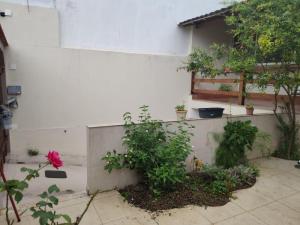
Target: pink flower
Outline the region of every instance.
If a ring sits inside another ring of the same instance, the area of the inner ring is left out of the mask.
[[[60,158],[60,156],[58,152],[56,151],[49,151],[47,157],[48,161],[53,167],[57,169],[62,166],[63,166],[63,162]]]

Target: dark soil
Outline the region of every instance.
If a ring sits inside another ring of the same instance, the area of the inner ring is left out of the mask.
[[[231,197],[231,193],[221,195],[217,195],[211,192],[203,183],[208,183],[210,178],[200,173],[193,173],[189,175],[189,181],[185,184],[180,185],[176,186],[175,190],[167,192],[162,194],[158,197],[153,196],[147,185],[141,183],[136,185],[131,185],[119,191],[124,198],[131,204],[135,206],[152,212],[176,208],[181,208],[188,205],[211,206],[222,206],[229,202]],[[254,185],[256,181],[256,177],[246,183],[242,184],[235,188],[235,190],[248,188]]]

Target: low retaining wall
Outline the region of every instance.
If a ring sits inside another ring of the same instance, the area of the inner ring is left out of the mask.
[[[115,150],[120,153],[127,151],[122,145],[122,141],[121,139],[124,134],[124,129],[122,125],[117,125],[113,126],[89,126],[87,129],[87,141],[88,145],[87,160],[87,190],[92,193],[98,190],[103,191],[125,186],[137,182],[137,177],[134,171],[130,171],[125,169],[112,171],[110,174],[104,170],[105,163],[106,162],[100,159],[109,151]],[[214,162],[215,150],[218,144],[214,141],[213,134],[216,133],[223,132],[223,128],[227,122],[228,118],[220,118],[216,119],[200,119],[187,121],[188,124],[196,126],[193,130],[194,135],[192,138],[193,152],[186,161],[188,170],[192,167],[191,159],[194,155],[205,162],[210,164]],[[232,121],[239,120],[251,120],[253,124],[257,126],[259,130],[263,131],[271,135],[272,141],[271,149],[275,148],[278,142],[279,132],[276,126],[276,118],[272,115],[258,115],[256,116],[245,116],[231,117]],[[249,159],[257,158],[262,156],[260,150],[255,149],[247,154]]]

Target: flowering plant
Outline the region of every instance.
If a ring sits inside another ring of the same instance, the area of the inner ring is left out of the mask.
[[[28,173],[23,180],[18,180],[14,179],[5,181],[0,181],[0,192],[6,192],[6,219],[7,225],[12,225],[15,221],[9,218],[9,206],[8,208],[9,197],[13,197],[16,202],[20,203],[23,198],[23,191],[28,188],[29,185],[28,182],[35,178],[39,177],[39,172],[44,168],[50,165],[57,169],[62,166],[63,166],[63,162],[60,157],[59,153],[56,151],[49,151],[48,155],[46,156],[48,161],[44,163],[39,165],[37,169],[26,168],[26,167],[21,168],[21,172]],[[56,185],[51,185],[46,192],[39,195],[41,199],[35,206],[30,208],[33,214],[32,215],[33,218],[38,218],[40,225],[55,225],[59,223],[55,222],[62,217],[67,223],[67,224],[71,224],[71,220],[69,216],[64,214],[57,214],[53,207],[53,206],[58,204],[59,200],[52,194],[60,191]],[[48,210],[47,207],[52,209],[53,210]]]
[[[175,132],[167,129],[167,125],[159,121],[151,119],[147,106],[142,106],[141,109],[139,124],[135,124],[132,120],[130,112],[123,115],[125,123],[125,134],[123,138],[123,143],[127,149],[127,153],[123,154],[119,154],[115,151],[107,153],[102,159],[106,161],[105,169],[110,172],[114,169],[118,169],[127,168],[136,170],[142,177],[144,183],[148,184],[150,189],[155,195],[159,195],[163,191],[172,189],[179,183],[183,183],[186,177],[185,162],[186,159],[192,150],[192,147],[190,143],[192,134],[189,131],[190,126],[183,122],[179,122]]]
[[[60,156],[58,152],[54,151],[49,151],[47,157],[48,161],[54,168],[58,169],[58,168],[63,166],[63,162],[60,158]]]

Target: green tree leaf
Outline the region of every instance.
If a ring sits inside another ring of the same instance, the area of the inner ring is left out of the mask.
[[[57,198],[54,196],[50,196],[49,199],[53,204],[57,205],[59,201],[58,198]]]
[[[48,193],[53,194],[51,193],[57,192],[58,193],[60,191],[58,187],[56,186],[58,185],[53,184],[55,185],[51,185],[48,189]]]
[[[17,191],[15,194],[15,199],[18,204],[23,198],[23,194],[21,192]]]

